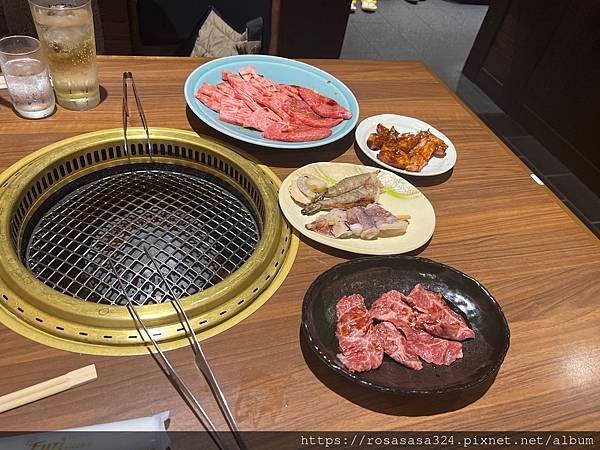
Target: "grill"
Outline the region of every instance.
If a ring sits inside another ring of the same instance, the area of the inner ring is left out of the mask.
[[[88,301],[104,304],[126,304],[115,274],[110,270],[107,258],[112,260],[119,272],[131,299],[138,305],[159,303],[168,297],[168,291],[152,262],[141,249],[146,244],[154,258],[161,263],[171,287],[179,298],[194,294],[224,280],[249,258],[260,238],[259,222],[245,201],[213,177],[180,173],[164,169],[139,168],[121,173],[107,175],[83,185],[57,203],[53,197],[61,198],[61,191],[45,202],[53,206],[38,219],[30,239],[25,239],[24,262],[37,278],[60,292]]]
[[[78,352],[127,355],[145,352],[145,344],[124,306],[126,301],[118,281],[108,262],[113,262],[129,296],[163,348],[168,349],[187,344],[186,336],[168,299],[170,287],[179,298],[200,338],[205,338],[231,327],[260,307],[280,285],[293,262],[298,242],[277,208],[277,179],[274,174],[220,143],[180,130],[150,129],[152,146],[148,147],[143,129],[129,128],[128,153],[122,150],[122,130],[106,130],[59,142],[37,152],[4,172],[0,178],[0,252],[6,256],[0,263],[0,321],[17,332],[48,345]],[[144,251],[145,246],[162,271],[163,278]]]

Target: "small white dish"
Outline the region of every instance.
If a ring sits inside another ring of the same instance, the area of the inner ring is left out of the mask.
[[[453,144],[448,137],[432,126],[425,122],[415,118],[393,114],[382,114],[365,118],[358,126],[355,133],[355,137],[360,149],[366,156],[379,165],[397,173],[413,176],[433,176],[442,174],[450,170],[455,165],[457,157],[457,153]],[[441,158],[433,157],[421,171],[417,172],[413,172],[405,170],[389,165],[378,159],[378,151],[371,150],[367,145],[367,140],[370,134],[376,132],[376,126],[381,123],[388,128],[392,126],[401,133],[405,132],[418,133],[419,131],[428,130],[436,136],[443,140],[448,146],[445,157]]]
[[[436,222],[434,210],[428,199],[414,186],[399,176],[388,171],[366,166],[344,163],[317,162],[307,165],[292,172],[282,183],[279,190],[279,202],[281,209],[289,223],[299,232],[310,239],[330,247],[358,254],[373,255],[389,255],[405,253],[416,249],[427,243],[433,234]],[[321,212],[308,216],[301,214],[302,207],[293,200],[289,191],[291,183],[296,181],[300,175],[311,175],[322,179],[329,185],[333,185],[342,179],[350,176],[379,170],[379,179],[384,187],[378,203],[393,214],[398,215],[407,215],[411,217],[407,231],[404,235],[392,237],[382,237],[372,240],[364,240],[357,238],[336,239],[307,229],[306,225],[326,212]]]

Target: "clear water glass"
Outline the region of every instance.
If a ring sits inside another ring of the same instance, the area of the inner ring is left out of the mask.
[[[40,43],[37,39],[27,36],[10,36],[0,39],[0,67],[4,76],[13,105],[17,113],[26,118],[38,119],[48,116],[55,110],[55,96],[50,82],[47,65],[40,50]]]

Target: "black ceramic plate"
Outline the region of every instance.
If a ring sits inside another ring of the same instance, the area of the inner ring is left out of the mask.
[[[500,307],[490,293],[476,280],[453,268],[427,259],[405,256],[382,256],[355,259],[349,262],[340,264],[323,273],[314,281],[305,295],[302,313],[302,331],[309,345],[323,362],[337,373],[359,384],[382,392],[406,395],[420,395],[439,394],[474,387],[495,376],[508,350],[510,334],[507,322]],[[337,357],[338,341],[335,334],[336,324],[336,303],[342,296],[357,293],[364,297],[368,308],[381,293],[394,289],[407,293],[419,282],[427,289],[441,293],[455,311],[461,313],[475,333],[474,339],[463,342],[463,357],[449,366],[436,366],[426,363],[420,372],[408,369],[386,356],[380,368],[362,373],[354,373],[347,371]]]

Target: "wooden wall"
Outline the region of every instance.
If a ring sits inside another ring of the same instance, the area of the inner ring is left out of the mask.
[[[600,86],[600,2],[596,0],[493,0],[464,68],[465,75],[478,85],[502,108],[541,142],[596,192],[600,191]]]

